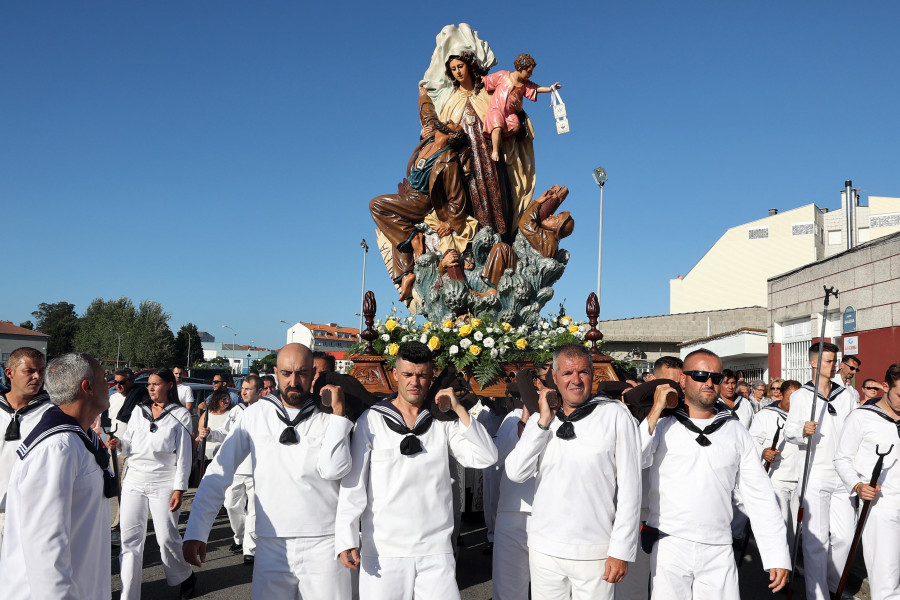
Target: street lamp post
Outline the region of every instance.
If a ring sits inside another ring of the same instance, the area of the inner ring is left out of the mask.
[[[226,328],[230,329],[233,333],[232,356],[231,370],[234,374],[235,356],[236,335],[236,331],[234,329],[227,325],[222,325],[222,328]]]
[[[289,325],[289,330],[291,335],[290,342],[288,343],[293,343],[293,337],[294,333],[293,329],[293,325],[289,324],[288,322],[284,320],[280,320],[280,322]]]
[[[365,292],[366,264],[367,253],[369,248],[364,237],[360,244],[360,245],[363,250],[363,263],[362,280],[361,303],[359,333],[361,335],[363,322],[362,309],[362,305],[364,301]],[[361,337],[357,338],[361,341]]]
[[[119,369],[120,353],[121,341],[121,337],[131,332],[128,331],[121,333],[116,332],[112,330],[108,330],[111,332],[116,334],[118,339],[117,342],[117,350],[116,369]]]
[[[593,177],[600,189],[600,198],[598,248],[598,264],[597,287],[598,310],[600,306],[601,292],[602,247],[603,217],[603,193],[604,185],[607,180],[607,173],[603,167],[598,167],[593,170]]]

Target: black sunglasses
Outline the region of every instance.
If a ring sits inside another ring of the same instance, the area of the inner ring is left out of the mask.
[[[770,388],[770,391],[781,391],[781,387],[778,387],[774,386]]]
[[[723,374],[721,373],[696,370],[682,372],[696,382],[703,383],[712,378],[712,383],[716,385],[720,384],[723,379]]]
[[[881,391],[881,389],[883,388],[866,386],[867,387],[864,387],[865,390],[874,391]]]
[[[114,385],[118,386],[121,385],[125,385],[127,382],[127,380],[114,380]]]
[[[853,372],[855,372],[859,370],[859,367],[853,366],[849,364],[847,364],[847,368]]]
[[[219,380],[218,380],[213,380],[212,383],[215,384],[222,384],[226,382]]]

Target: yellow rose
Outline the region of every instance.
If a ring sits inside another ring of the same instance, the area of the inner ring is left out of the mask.
[[[523,338],[519,338],[515,343],[515,344],[520,350],[524,350],[527,347],[528,343],[527,339]]]
[[[390,332],[394,330],[398,325],[398,323],[392,319],[389,319],[385,324],[385,329]]]
[[[399,350],[399,345],[395,343],[391,343],[388,347],[388,353],[392,356],[396,356]]]
[[[476,356],[478,356],[479,355],[481,351],[481,347],[473,344],[474,345],[470,345],[468,351],[472,354]]]
[[[472,326],[468,324],[464,324],[466,325],[461,326],[459,330],[459,333],[461,337],[465,337],[471,334],[472,332]]]
[[[571,325],[572,321],[571,317],[568,316],[564,316],[560,318],[560,323],[565,326]]]
[[[568,331],[573,334],[577,333],[579,331],[579,327],[578,326],[573,324],[568,327]]]
[[[433,351],[438,350],[441,346],[440,341],[437,336],[432,336],[427,343],[428,347]]]
[[[477,318],[473,318],[471,321],[472,328],[473,327],[477,327],[481,325],[482,324],[482,320]]]
[[[448,329],[452,328],[454,324],[452,320],[445,320],[442,325],[444,329],[445,328]]]
[[[427,332],[428,331],[431,329],[432,325],[430,321],[425,321],[427,322],[423,323],[423,331]]]
[[[503,324],[502,322],[502,328],[504,332],[508,332],[512,329],[512,325],[509,323],[508,322],[504,322]]]

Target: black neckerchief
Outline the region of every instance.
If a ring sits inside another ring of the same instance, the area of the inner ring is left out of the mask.
[[[159,417],[154,418],[152,414],[152,409],[145,405],[140,405],[139,407],[145,419],[150,422],[150,432],[155,433],[158,429],[157,423],[171,413],[175,406],[167,404],[163,409]]]
[[[561,409],[556,411],[556,416],[562,423],[556,432],[556,437],[565,440],[574,439],[576,436],[573,423],[578,421],[586,417],[592,413],[599,403],[604,400],[600,398],[593,398],[578,407],[567,417]]]
[[[20,426],[19,418],[44,404],[50,400],[48,393],[41,389],[36,396],[23,407],[19,409],[13,409],[9,404],[5,396],[0,394],[0,408],[11,415],[11,420],[6,430],[4,440],[7,441],[13,441],[21,439]]]
[[[837,411],[831,403],[845,388],[832,380],[830,380],[831,387],[828,397],[823,396],[818,390],[811,380],[801,387],[814,393],[814,395],[821,399],[826,403],[827,411],[831,416],[837,416]]]
[[[271,394],[262,398],[272,404],[276,410],[276,415],[280,421],[286,425],[285,429],[279,437],[279,443],[286,445],[297,444],[299,441],[295,427],[313,415],[316,409],[316,399],[312,397],[308,398],[301,407],[299,412],[294,419],[290,419],[286,409],[282,403],[279,396]]]
[[[886,420],[892,424],[897,428],[898,437],[900,437],[900,420],[896,421],[891,417],[880,407],[876,405],[865,405],[857,408],[860,410],[864,410],[868,412],[872,413]]]
[[[712,423],[702,430],[695,424],[691,420],[685,407],[684,404],[680,404],[670,413],[689,431],[699,435],[695,440],[700,446],[705,447],[710,446],[711,442],[706,436],[716,431],[729,420],[737,418],[732,411],[720,406],[715,406],[716,414]]]
[[[93,430],[85,431],[74,418],[63,412],[59,407],[53,406],[46,411],[37,425],[17,450],[18,457],[22,460],[39,444],[50,436],[63,433],[72,433],[77,435],[85,447],[93,456],[97,465],[102,469],[104,494],[105,498],[111,498],[116,496],[118,492],[118,483],[109,463],[109,456],[100,439]]]
[[[373,405],[371,409],[381,414],[387,427],[397,434],[404,436],[400,444],[400,450],[402,455],[413,455],[423,451],[421,441],[418,436],[425,434],[432,425],[433,417],[428,409],[422,408],[417,417],[413,428],[408,428],[402,415],[389,399]]]

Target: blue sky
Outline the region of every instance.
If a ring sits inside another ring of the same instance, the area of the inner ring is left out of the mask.
[[[530,52],[539,63],[533,79],[540,84],[562,81],[572,133],[556,136],[548,95],[526,106],[536,126],[535,144],[539,191],[558,183],[572,190],[565,206],[576,219],[575,234],[564,243],[573,256],[548,310],[564,299],[571,315],[582,316],[585,297],[595,288],[599,192],[589,173],[597,165],[606,167],[602,319],[668,313],[668,279],[687,272],[728,227],[811,202],[836,208],[845,178],[867,195],[900,196],[898,74],[900,4],[893,2],[621,2],[531,3],[334,2],[315,7],[300,2],[5,2],[0,5],[0,198],[6,277],[0,292],[0,320],[24,321],[40,302],[70,301],[81,314],[94,297],[157,300],[170,312],[173,331],[189,321],[227,341],[221,324],[234,326],[240,342],[279,348],[284,342],[282,319],[357,324],[362,270],[361,237],[375,245],[368,199],[395,190],[417,138],[416,86],[430,60],[436,35],[445,24],[467,22],[489,43],[505,70],[518,52]],[[369,253],[367,281],[384,315],[396,295],[377,254]],[[723,273],[723,285],[740,285],[740,273]]]

